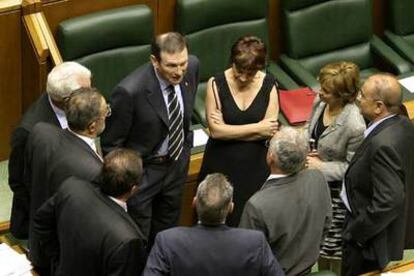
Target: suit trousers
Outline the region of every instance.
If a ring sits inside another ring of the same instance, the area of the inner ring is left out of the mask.
[[[181,205],[181,200],[184,187],[187,176],[190,156],[190,149],[185,146],[177,162],[170,160],[160,164],[146,164],[144,161],[144,173],[142,185],[138,187],[138,193],[128,200],[128,212],[140,228],[143,233],[148,239],[148,250],[150,250],[157,233],[163,230],[176,226],[179,218]]]
[[[355,241],[349,239],[349,235],[345,234],[348,232],[347,229],[351,220],[352,220],[351,215],[348,211],[345,218],[343,240],[341,275],[346,276],[353,276],[358,275],[372,271],[380,269],[378,262],[375,259],[367,258],[367,254],[363,252],[369,249],[360,247]]]

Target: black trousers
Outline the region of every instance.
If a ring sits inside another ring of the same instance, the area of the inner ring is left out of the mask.
[[[136,195],[128,200],[128,212],[140,228],[143,233],[148,239],[148,251],[152,246],[153,242],[157,233],[163,230],[176,226],[179,218],[183,191],[187,175],[190,156],[190,148],[184,148],[182,153],[177,161],[167,161],[160,164],[144,163],[144,171],[143,182]]]
[[[341,271],[343,276],[354,276],[362,274],[368,272],[381,269],[378,263],[375,259],[367,257],[367,248],[362,248],[354,241],[350,238],[347,230],[349,226],[350,221],[352,220],[351,216],[348,212],[345,218],[344,226],[343,239],[342,264]]]

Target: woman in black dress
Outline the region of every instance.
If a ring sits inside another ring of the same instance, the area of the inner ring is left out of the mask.
[[[205,150],[203,162],[199,177],[200,182],[207,174],[219,172],[225,174],[234,187],[234,199],[235,207],[233,212],[227,219],[227,224],[231,226],[237,226],[246,201],[259,189],[269,175],[269,171],[266,162],[267,149],[264,142],[275,134],[278,127],[277,121],[279,108],[276,84],[273,76],[261,71],[265,68],[266,56],[266,49],[264,43],[257,37],[249,36],[240,38],[232,47],[230,60],[231,64],[230,68],[210,79],[207,84],[206,105],[206,115],[210,133],[210,137]]]

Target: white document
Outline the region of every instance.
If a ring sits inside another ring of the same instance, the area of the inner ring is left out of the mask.
[[[414,76],[410,76],[412,77],[409,77],[402,79],[399,80],[399,83],[412,93],[414,93]]]
[[[383,273],[380,275],[389,276],[414,276],[414,270],[408,270],[410,271],[400,272],[391,272]]]
[[[193,147],[201,146],[206,144],[209,137],[203,129],[197,129],[192,132],[194,132]]]
[[[31,272],[32,267],[30,262],[29,262],[24,254],[20,254],[13,250],[11,247],[4,243],[0,244],[0,276],[13,276],[32,275]]]

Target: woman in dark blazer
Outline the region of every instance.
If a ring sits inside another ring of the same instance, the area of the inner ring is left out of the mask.
[[[333,212],[333,219],[331,227],[321,246],[319,268],[331,270],[340,275],[342,244],[342,230],[345,213],[345,207],[339,196],[344,175],[348,165],[356,150],[363,140],[365,127],[365,122],[358,108],[354,103],[359,89],[359,67],[351,62],[339,62],[326,65],[320,70],[319,77],[321,87],[318,98],[316,98],[308,128],[309,140],[312,148],[307,158],[307,168],[321,170],[328,182],[331,193]]]

